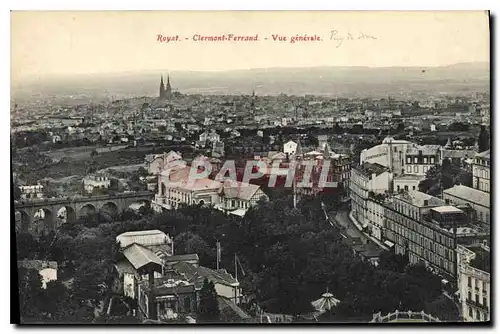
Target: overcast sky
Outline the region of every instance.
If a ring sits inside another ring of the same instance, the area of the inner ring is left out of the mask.
[[[150,70],[157,69],[165,71],[188,70],[223,70],[276,67],[343,66],[368,66],[373,67],[396,66],[438,66],[464,62],[489,61],[489,26],[487,12],[184,12],[144,12],[12,12],[11,17],[11,59],[12,79],[16,81],[24,77],[75,74]],[[225,34],[260,36],[260,42],[195,42],[191,39],[196,33],[205,36]],[[272,33],[290,37],[297,35],[317,35],[323,38],[322,42],[302,42],[296,43],[272,41]],[[157,41],[157,34],[168,36],[179,35],[181,42],[161,43]],[[332,30],[337,30],[337,36],[346,38],[349,32],[354,39],[340,43],[330,39]],[[363,34],[377,39],[356,39]]]

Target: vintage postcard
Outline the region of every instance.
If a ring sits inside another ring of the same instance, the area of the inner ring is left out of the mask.
[[[17,255],[12,290],[13,322],[24,324],[138,324],[415,323],[490,323],[491,298],[490,223],[491,162],[490,21],[489,11],[292,11],[12,11],[11,16],[11,57],[12,245]]]

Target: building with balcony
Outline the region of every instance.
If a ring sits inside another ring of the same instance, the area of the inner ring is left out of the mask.
[[[364,227],[368,227],[370,221],[368,217],[368,199],[370,193],[377,194],[382,194],[391,190],[392,174],[388,168],[376,163],[363,163],[362,165],[352,169],[349,184],[349,192],[351,200],[351,206],[352,214],[357,221]]]
[[[473,188],[485,192],[490,192],[490,150],[488,150],[475,155],[472,169],[473,175]]]
[[[459,243],[467,244],[476,243],[488,237],[488,233],[471,225],[464,211],[453,206],[448,205],[440,199],[417,191],[410,191],[393,197],[393,201],[385,210],[386,223],[385,238],[395,245],[394,249],[396,254],[407,255],[410,263],[414,264],[422,261],[437,274],[454,283],[458,274],[456,248]]]
[[[491,290],[490,283],[490,272],[485,268],[482,269],[476,268],[472,265],[473,260],[478,256],[482,256],[485,252],[489,252],[489,248],[480,244],[475,247],[465,247],[461,245],[457,246],[458,259],[459,263],[459,275],[458,277],[459,297],[461,308],[462,319],[467,322],[486,321],[490,321],[490,294]]]

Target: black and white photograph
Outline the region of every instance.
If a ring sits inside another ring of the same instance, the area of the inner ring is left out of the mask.
[[[11,11],[10,86],[11,259],[11,313],[16,324],[171,325],[243,324],[247,325],[436,323],[492,325],[490,204],[493,185],[491,165],[490,11],[73,11]]]

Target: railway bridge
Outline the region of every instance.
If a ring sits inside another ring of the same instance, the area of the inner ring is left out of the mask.
[[[154,192],[144,191],[142,192],[126,192],[107,195],[91,196],[77,196],[64,198],[38,199],[32,199],[17,201],[15,203],[15,211],[19,213],[16,219],[16,231],[30,232],[36,234],[44,232],[52,231],[58,228],[57,218],[65,217],[66,223],[73,223],[77,218],[98,212],[105,213],[112,216],[125,211],[133,204],[137,204],[149,206],[151,201],[154,197]]]

